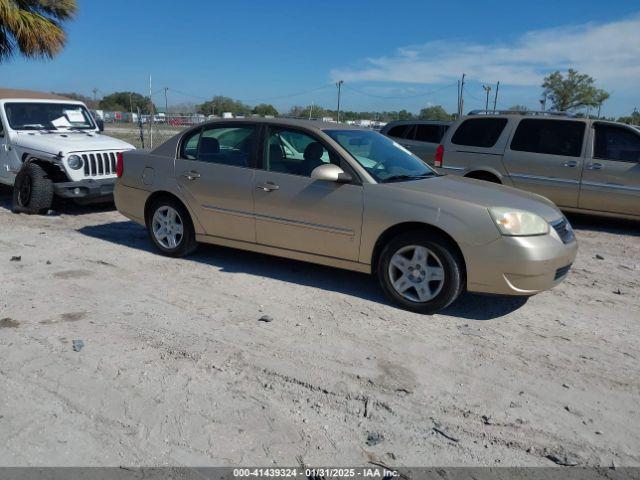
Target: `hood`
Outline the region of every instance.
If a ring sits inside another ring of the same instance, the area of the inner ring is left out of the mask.
[[[55,155],[62,151],[64,155],[74,152],[100,151],[109,150],[129,150],[135,148],[131,145],[123,141],[97,133],[75,132],[57,132],[53,133],[31,132],[18,132],[12,139],[13,144],[20,147],[48,153]]]
[[[548,199],[542,196],[503,185],[455,176],[447,175],[439,177],[420,180],[386,184],[406,191],[421,192],[441,198],[448,197],[458,201],[464,201],[472,204],[487,207],[507,207],[532,212],[551,222],[562,217],[562,214],[556,205]]]

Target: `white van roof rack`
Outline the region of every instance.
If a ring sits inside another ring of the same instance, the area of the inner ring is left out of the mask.
[[[557,116],[572,117],[576,116],[573,113],[564,111],[544,111],[522,110],[473,110],[468,113],[468,115],[490,115],[495,114],[504,115],[506,114],[544,116],[542,115]]]

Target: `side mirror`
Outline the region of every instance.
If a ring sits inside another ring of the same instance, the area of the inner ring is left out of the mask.
[[[315,168],[311,173],[311,178],[315,180],[319,180],[332,182],[343,183],[348,183],[352,181],[352,177],[348,173],[344,172],[341,168],[336,165],[332,164],[325,164]]]
[[[104,131],[104,122],[102,119],[98,118],[96,120],[95,118],[96,124],[97,126],[99,131],[102,132]]]

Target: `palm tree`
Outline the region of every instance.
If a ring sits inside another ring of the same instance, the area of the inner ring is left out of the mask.
[[[66,41],[66,35],[62,27],[63,22],[72,18],[77,10],[76,0],[0,0],[0,62],[12,57],[18,51],[23,55],[30,58],[52,58],[62,50]]]

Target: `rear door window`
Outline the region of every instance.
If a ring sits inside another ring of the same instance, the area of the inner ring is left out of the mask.
[[[205,127],[202,132],[199,143],[198,150],[198,160],[205,162],[215,163],[233,166],[246,167],[255,165],[255,156],[256,136],[255,127],[251,126],[233,127],[222,127]]]
[[[475,118],[469,119],[462,122],[452,137],[452,144],[485,148],[493,147],[496,143],[507,123],[507,118]]]
[[[406,138],[406,135],[409,129],[410,125],[399,125],[391,127],[387,133],[388,136],[398,138]]]
[[[198,145],[201,133],[201,129],[198,129],[187,134],[186,138],[183,138],[181,147],[180,158],[191,160],[196,160],[197,158]]]
[[[633,132],[627,128],[612,125],[600,124],[596,123],[594,126],[595,130],[594,158],[628,162],[640,162],[640,135]]]
[[[418,141],[433,143],[439,143],[442,137],[443,131],[442,127],[440,125],[430,124],[418,124],[416,127],[415,140]]]
[[[577,121],[561,120],[529,119],[523,119],[518,126],[511,143],[510,150],[536,153],[577,157],[581,156],[583,142],[585,130],[585,123]]]

